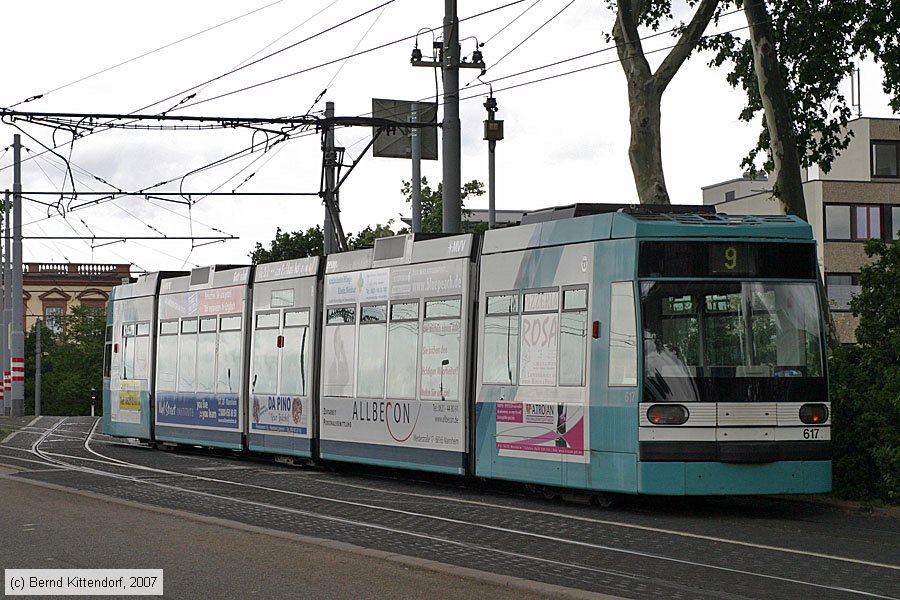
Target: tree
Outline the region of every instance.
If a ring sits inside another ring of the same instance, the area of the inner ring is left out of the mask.
[[[303,232],[296,231],[291,233],[283,233],[280,227],[276,229],[275,239],[271,242],[268,249],[264,248],[261,244],[257,242],[254,250],[250,255],[252,263],[256,264],[322,255],[324,246],[324,238],[322,230],[318,225]]]
[[[400,228],[396,231],[392,229],[394,222],[392,218],[384,225],[378,224],[373,227],[368,226],[356,235],[351,234],[348,243],[350,249],[356,249],[373,246],[376,239],[386,237],[408,233],[408,228]]]
[[[422,226],[423,232],[434,233],[440,233],[443,227],[442,216],[442,202],[443,184],[439,183],[436,189],[431,188],[425,176],[421,178],[421,192]],[[480,233],[487,229],[487,224],[470,222],[472,211],[465,208],[465,200],[470,196],[480,196],[486,193],[483,182],[475,179],[466,183],[461,187],[460,198],[463,220],[462,227],[463,233]],[[407,203],[412,204],[412,187],[410,181],[403,181],[401,191]]]
[[[749,40],[742,40],[729,33],[704,39],[702,47],[717,50],[711,66],[732,65],[726,80],[734,87],[741,87],[747,95],[747,103],[739,117],[749,123],[762,111],[762,128],[756,144],[742,161],[743,168],[755,172],[759,155],[765,156],[763,167],[775,175],[774,194],[782,204],[785,213],[806,217],[801,180],[801,168],[819,164],[827,173],[835,156],[849,145],[850,134],[846,126],[853,114],[847,98],[840,93],[840,85],[854,70],[853,59],[868,51],[885,68],[884,89],[891,95],[893,108],[900,109],[900,16],[892,3],[875,0],[735,0],[735,6],[742,7],[751,33]]]
[[[616,10],[616,19],[612,32],[621,65],[626,76],[630,115],[631,135],[629,147],[629,156],[639,200],[643,204],[670,204],[663,171],[661,149],[661,102],[663,93],[680,67],[700,41],[703,33],[716,11],[719,0],[687,0],[690,6],[698,5],[691,22],[685,27],[679,27],[674,30],[680,33],[679,40],[653,74],[646,59],[637,26],[646,26],[656,31],[664,18],[673,19],[671,0],[607,0],[608,5]]]
[[[92,389],[96,395],[96,408],[101,409],[102,380],[106,317],[104,310],[82,306],[75,306],[71,313],[63,318],[63,333],[55,334],[47,327],[42,327],[42,413],[52,415],[79,415],[90,414],[90,400]],[[36,326],[26,334],[25,347],[25,365],[26,375],[25,396],[26,412],[34,410],[34,390]]]
[[[865,245],[867,255],[876,258],[875,262],[862,268],[860,276],[861,292],[851,300],[851,312],[860,318],[856,332],[858,344],[841,347],[833,356],[831,362],[835,492],[845,497],[900,502],[900,415],[900,298],[900,240],[889,245],[879,240],[871,240]]]
[[[249,255],[253,264],[257,264],[313,256],[323,255],[323,236],[321,227],[317,226],[302,232],[285,233],[277,227],[275,238],[267,248],[257,242],[253,251]],[[428,184],[427,179],[422,177],[422,219],[424,232],[440,232],[442,228],[442,183],[434,190]],[[394,222],[391,218],[387,223],[368,226],[357,234],[348,234],[348,245],[351,250],[372,246],[377,238],[409,233],[409,229],[405,227],[394,230]],[[471,196],[480,196],[485,193],[484,184],[476,179],[461,186],[460,202]],[[471,211],[463,208],[463,231],[467,233],[481,233],[487,228],[487,224],[470,222]],[[403,180],[401,191],[405,196],[407,203],[411,203],[411,183]]]

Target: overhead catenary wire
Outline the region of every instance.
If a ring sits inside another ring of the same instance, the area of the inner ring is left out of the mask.
[[[264,10],[280,3],[285,0],[275,0],[275,1],[263,6],[227,20],[220,23],[161,46],[155,49],[138,55],[97,71],[91,74],[81,77],[42,93],[31,96],[10,106],[10,108],[29,102],[43,98],[50,94],[72,86],[135,61],[139,60],[146,57],[196,37]]]
[[[183,105],[179,108],[187,108],[240,93],[315,70],[343,61],[349,58],[353,58],[386,48],[399,43],[417,38],[417,34],[407,36],[360,51],[293,72],[227,92]],[[486,15],[521,3],[526,0],[515,0],[508,3],[476,14],[471,16],[459,19],[460,23]],[[432,30],[439,30],[438,26]]]
[[[495,61],[492,65],[485,69],[485,72],[494,68],[510,55],[523,45],[546,26],[558,17],[573,4],[574,4],[575,0],[570,0],[566,5],[539,26],[499,59]]]

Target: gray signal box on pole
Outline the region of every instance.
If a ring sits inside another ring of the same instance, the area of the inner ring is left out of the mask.
[[[373,117],[402,122],[436,123],[437,109],[436,103],[381,99],[372,98]],[[407,132],[396,130],[392,132],[384,132],[375,139],[373,146],[373,157],[412,159],[412,144],[411,137]],[[437,127],[424,127],[418,129],[421,139],[421,160],[438,160]],[[412,115],[415,106],[418,110],[414,121]]]

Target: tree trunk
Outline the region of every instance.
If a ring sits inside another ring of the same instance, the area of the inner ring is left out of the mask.
[[[639,199],[642,204],[665,205],[671,204],[665,181],[661,155],[661,96],[650,82],[643,86],[633,85],[630,80],[628,84],[631,133],[629,149],[629,157]]]
[[[626,76],[629,101],[631,133],[629,149],[629,156],[639,201],[643,204],[670,205],[663,170],[661,152],[661,96],[674,75],[696,46],[715,11],[720,0],[701,0],[692,20],[683,30],[678,42],[665,58],[655,73],[651,73],[650,67],[645,57],[637,27],[642,20],[642,10],[648,9],[641,0],[616,0],[617,16],[612,32],[615,40],[620,63]]]
[[[802,184],[800,163],[793,123],[793,110],[788,100],[786,85],[782,78],[774,41],[774,32],[765,0],[745,0],[744,11],[749,27],[754,59],[754,67],[770,140],[770,147],[774,168],[774,180],[773,195],[779,200],[785,214],[794,215],[807,221],[807,214]]]

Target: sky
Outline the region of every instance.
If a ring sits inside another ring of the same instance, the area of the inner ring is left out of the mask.
[[[1,106],[39,112],[170,114],[225,117],[281,117],[320,113],[331,100],[338,116],[367,115],[374,99],[433,100],[437,89],[434,70],[409,65],[415,41],[427,57],[435,36],[440,38],[444,3],[437,0],[249,0],[124,2],[112,0],[33,0],[4,4]],[[267,147],[265,133],[241,129],[186,131],[98,129],[73,141],[71,132],[18,121],[19,128],[0,124],[0,189],[12,189],[12,135],[20,132],[23,145],[23,249],[25,262],[132,263],[134,272],[187,269],[208,264],[247,264],[256,242],[268,246],[277,231],[301,231],[322,223],[324,210],[318,193],[322,158],[319,135],[313,130],[297,131],[289,141]],[[612,29],[613,15],[601,0],[527,0],[478,16],[513,0],[458,1],[463,56],[470,57],[478,42],[488,68],[480,81],[491,82],[506,132],[496,151],[497,209],[528,210],[577,202],[635,203],[637,199],[627,154],[630,131],[624,75],[604,34]],[[670,197],[674,203],[700,204],[702,186],[741,176],[740,162],[758,136],[758,124],[738,120],[744,97],[725,82],[726,70],[709,68],[710,55],[693,54],[664,93],[662,108],[663,163]],[[336,144],[346,148],[345,165],[357,164],[341,188],[342,224],[349,233],[411,213],[399,189],[411,174],[410,161],[362,154],[371,136],[370,128],[343,128],[336,131]],[[487,181],[488,154],[482,131],[488,85],[480,85],[476,69],[461,70],[462,181]],[[892,117],[880,84],[881,70],[865,61],[861,71],[863,116]],[[153,190],[190,194],[161,198],[128,197],[91,205],[89,191],[141,190],[172,179]],[[160,236],[236,237],[227,241],[191,240],[100,240],[104,237]],[[745,27],[743,13],[728,15],[706,33]],[[422,174],[435,186],[441,179],[441,161],[422,161]],[[257,151],[204,171],[191,172],[256,144]],[[288,192],[293,196],[205,196],[212,191],[249,193]],[[645,41],[645,52],[671,45],[672,38],[661,36]],[[593,55],[522,75],[523,71],[588,53]],[[344,60],[336,60],[410,36],[419,36]],[[466,208],[487,208],[487,195],[469,201]],[[65,162],[70,163],[78,196],[73,198]],[[647,55],[655,67],[666,51]],[[675,2],[679,17],[690,18],[682,3]],[[97,239],[35,239],[54,235]]]

